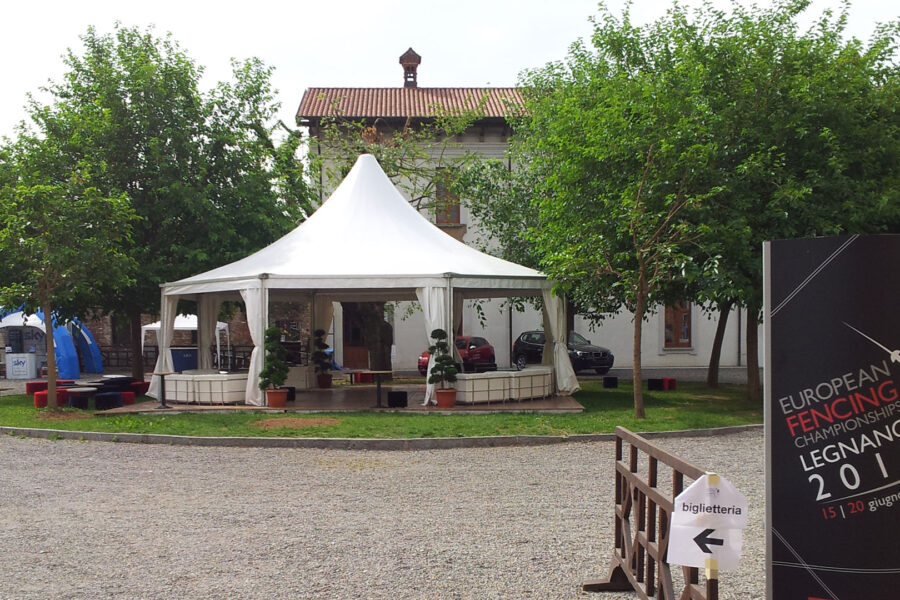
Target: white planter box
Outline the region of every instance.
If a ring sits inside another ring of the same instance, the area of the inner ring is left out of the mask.
[[[466,404],[496,402],[503,402],[509,399],[509,374],[505,372],[486,372],[480,373],[458,374],[456,383],[457,391],[457,402]]]
[[[194,386],[195,402],[203,404],[236,404],[245,402],[248,376],[244,374],[217,374],[213,375],[194,375]]]
[[[165,379],[167,401],[186,403],[213,404],[236,404],[245,402],[248,375],[244,374],[222,374],[212,373],[169,375]]]
[[[178,374],[165,376],[165,396],[167,401],[186,403],[194,402],[194,396],[193,375]]]
[[[552,395],[553,391],[552,379],[553,375],[551,367],[533,367],[507,373],[510,384],[510,399],[517,400],[548,397]]]

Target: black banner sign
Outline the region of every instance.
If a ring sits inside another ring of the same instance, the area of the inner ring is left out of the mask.
[[[768,242],[764,250],[766,294],[766,392],[768,580],[769,600],[895,600],[900,597],[900,235],[822,238]]]

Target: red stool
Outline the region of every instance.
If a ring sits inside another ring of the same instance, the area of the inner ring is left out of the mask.
[[[151,383],[146,381],[142,381],[140,382],[133,382],[131,385],[133,391],[136,396],[145,395],[149,389]]]
[[[676,390],[676,378],[662,378],[663,390],[671,391],[672,390]]]
[[[135,404],[135,392],[127,391],[121,391],[122,401],[122,405],[131,405]]]
[[[34,393],[34,406],[37,408],[44,408],[48,406],[48,390],[41,390]],[[63,388],[56,389],[57,401],[57,406],[67,406],[68,402],[68,391]]]
[[[27,394],[32,395],[39,391],[47,389],[48,385],[48,381],[31,381],[25,383],[25,390]]]

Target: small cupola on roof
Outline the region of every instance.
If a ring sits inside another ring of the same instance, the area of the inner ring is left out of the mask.
[[[404,69],[404,88],[417,88],[417,67],[421,62],[421,58],[411,47],[400,57],[399,61]]]

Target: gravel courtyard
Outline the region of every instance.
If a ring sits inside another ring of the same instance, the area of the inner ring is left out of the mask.
[[[634,599],[632,593],[585,594],[580,583],[604,574],[612,548],[613,442],[560,444],[551,446],[392,452],[280,449],[212,448],[23,439],[3,435],[0,448],[0,599],[97,598],[393,599]],[[720,595],[723,599],[750,600],[765,598],[763,432],[758,430],[721,436],[660,439],[655,442],[699,466],[725,475],[751,501],[740,571],[721,574]]]

